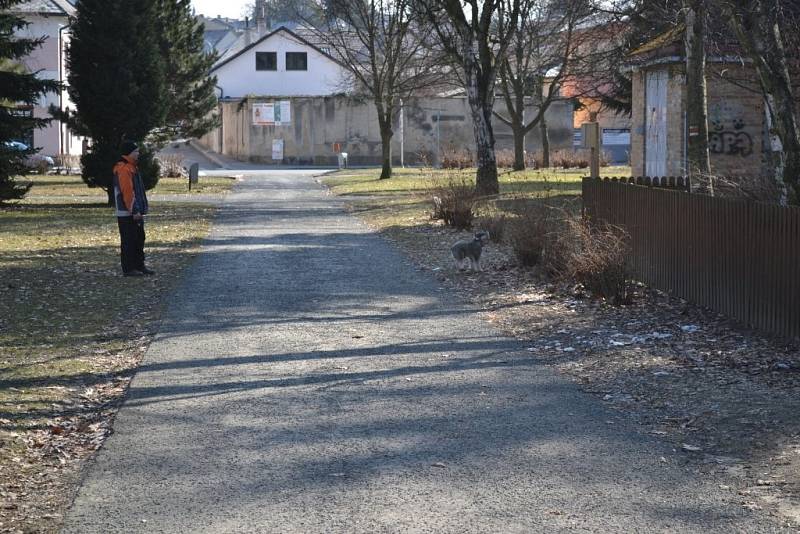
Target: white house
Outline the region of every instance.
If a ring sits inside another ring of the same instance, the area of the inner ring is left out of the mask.
[[[222,98],[240,98],[248,95],[269,96],[325,96],[347,91],[348,81],[347,70],[325,48],[317,46],[297,33],[283,26],[254,39],[246,33],[239,46],[230,49],[211,70],[211,74],[217,77]],[[248,45],[247,39],[253,40]]]
[[[44,43],[21,61],[26,69],[42,78],[56,80],[66,85],[67,75],[65,53],[69,40],[70,17],[75,15],[75,7],[68,0],[30,0],[14,6],[10,10],[28,22],[28,26],[14,33],[21,38],[38,38],[45,37]],[[73,135],[66,125],[54,119],[48,127],[32,131],[22,141],[41,149],[42,154],[54,156],[62,154],[81,154],[82,138]],[[20,107],[17,112],[45,118],[50,118],[49,107],[53,105],[61,110],[74,109],[65,88],[61,91],[44,95],[32,108]]]

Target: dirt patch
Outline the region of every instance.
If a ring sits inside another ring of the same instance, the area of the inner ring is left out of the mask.
[[[557,286],[542,279],[530,270],[519,268],[506,246],[492,243],[484,251],[484,273],[457,272],[449,255],[450,244],[468,235],[429,223],[410,227],[382,228],[385,235],[411,256],[422,270],[428,271],[480,308],[484,317],[501,330],[528,342],[531,357],[547,363],[580,384],[582,388],[635,422],[643,433],[657,436],[684,453],[683,459],[697,468],[698,476],[720,470],[734,476],[736,487],[722,489],[739,493],[743,507],[772,509],[790,526],[800,526],[800,349],[798,345],[748,330],[720,315],[644,287],[635,288],[631,305],[616,307],[589,298],[579,287]]]

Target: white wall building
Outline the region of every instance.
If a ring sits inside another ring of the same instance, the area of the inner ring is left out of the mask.
[[[67,76],[65,52],[69,41],[69,17],[75,16],[75,8],[68,0],[30,0],[12,7],[12,12],[29,22],[28,26],[14,33],[17,37],[34,39],[45,37],[43,44],[21,61],[28,71],[36,73],[40,78],[60,81],[66,85]],[[48,127],[32,131],[28,139],[20,140],[41,149],[42,154],[54,156],[61,154],[80,154],[83,139],[72,134],[66,125],[54,119]],[[31,113],[36,117],[50,118],[49,107],[53,105],[61,110],[74,109],[65,88],[62,92],[45,94],[32,109],[20,108],[20,113]]]
[[[346,92],[348,87],[347,71],[328,51],[313,44],[296,33],[282,26],[247,44],[245,35],[240,45],[229,50],[212,69],[211,74],[217,76],[222,98],[240,98],[248,95],[269,96],[323,96]]]

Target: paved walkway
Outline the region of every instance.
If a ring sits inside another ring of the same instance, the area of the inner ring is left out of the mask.
[[[683,465],[682,454],[634,433],[596,401],[534,361],[521,345],[500,335],[350,215],[306,174],[285,172],[246,177],[227,198],[209,240],[181,288],[174,295],[161,330],[149,350],[115,422],[115,432],[88,471],[67,521],[65,533],[138,532],[557,532],[778,532],[768,517],[741,507],[741,497],[718,486],[729,481],[702,477]]]

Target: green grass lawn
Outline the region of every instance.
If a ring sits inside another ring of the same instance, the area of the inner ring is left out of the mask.
[[[416,226],[429,222],[432,193],[438,183],[451,179],[463,180],[474,185],[475,169],[451,170],[424,168],[396,168],[391,179],[379,180],[380,169],[346,169],[324,176],[323,181],[334,194],[351,198],[350,207],[352,211],[359,214],[372,225],[383,229]],[[480,202],[476,208],[478,212],[494,209],[504,201],[515,201],[527,199],[546,198],[569,200],[578,198],[581,192],[581,179],[588,174],[588,169],[538,169],[521,171],[501,170],[499,176],[500,194],[492,203]],[[630,174],[630,167],[606,167],[600,170],[604,176],[624,176]]]
[[[46,377],[50,382],[63,374],[65,380],[79,368],[92,369],[92,361],[72,358],[101,338],[112,343],[119,324],[129,317],[132,309],[151,311],[159,308],[159,293],[169,286],[191,259],[193,249],[207,232],[215,207],[183,201],[153,202],[146,227],[148,264],[160,274],[157,278],[125,279],[120,277],[118,228],[112,209],[105,203],[106,195],[102,190],[89,188],[76,176],[32,176],[33,188],[23,201],[0,208],[0,384],[10,385],[18,378]],[[200,184],[191,194],[205,194],[222,192],[232,185],[232,179],[216,178]],[[152,192],[175,194],[178,188],[172,179],[163,179]],[[3,396],[9,396],[8,388],[0,388],[0,412],[15,411],[12,406],[2,404]],[[152,295],[138,305],[142,292]]]
[[[424,168],[396,168],[391,179],[379,181],[380,169],[346,169],[326,176],[324,182],[338,195],[368,196],[383,195],[405,195],[430,191],[438,180],[450,176],[464,177],[474,182],[475,169],[447,170]],[[555,194],[580,194],[581,179],[588,174],[588,169],[544,169],[519,171],[504,170],[500,172],[499,179],[501,195],[520,194],[530,194],[535,195],[551,192]],[[614,176],[629,175],[630,167],[607,167],[602,169],[603,175]]]
[[[71,197],[76,202],[90,202],[94,201],[103,202],[106,195],[105,191],[99,188],[88,188],[79,176],[69,175],[30,175],[19,179],[20,182],[32,182],[33,186],[23,203],[48,202],[50,197]],[[161,178],[155,188],[148,192],[148,195],[169,194],[202,195],[223,193],[229,189],[233,180],[227,177],[200,177],[198,183],[192,185],[192,190],[188,191],[188,178]]]
[[[97,404],[86,403],[85,396],[132,372],[151,332],[156,328],[168,295],[196,254],[201,239],[207,234],[216,207],[191,200],[195,194],[222,193],[235,182],[226,178],[202,180],[190,195],[177,180],[164,179],[152,193],[170,193],[170,201],[151,201],[149,220],[146,224],[148,265],[158,273],[155,277],[122,278],[119,263],[119,237],[116,220],[103,190],[87,188],[77,176],[31,176],[34,185],[26,199],[0,208],[0,489],[17,480],[45,480],[36,474],[41,467],[41,452],[30,444],[42,439],[42,431],[65,418],[96,418]],[[15,520],[21,531],[52,531],[55,526],[26,522],[26,512],[20,507]]]

